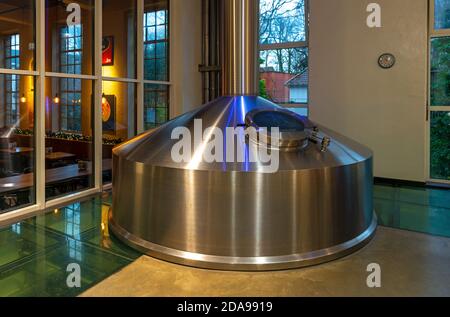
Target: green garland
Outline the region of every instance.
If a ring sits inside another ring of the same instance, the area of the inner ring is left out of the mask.
[[[85,136],[80,134],[63,132],[46,132],[46,137],[50,138],[54,138],[68,140],[88,142],[92,142],[92,136]],[[124,142],[123,138],[119,138],[111,136],[112,137],[103,137],[103,145],[117,145]],[[16,128],[13,132],[17,135],[33,136],[33,130]]]

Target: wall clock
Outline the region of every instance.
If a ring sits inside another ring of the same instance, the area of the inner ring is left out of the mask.
[[[378,63],[381,68],[386,69],[392,68],[395,64],[396,63],[396,59],[394,55],[389,53],[385,53],[380,56],[378,60]]]

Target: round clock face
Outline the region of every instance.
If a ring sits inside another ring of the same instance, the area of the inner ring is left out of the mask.
[[[380,56],[378,62],[381,68],[387,69],[393,67],[396,61],[394,55],[387,53]]]

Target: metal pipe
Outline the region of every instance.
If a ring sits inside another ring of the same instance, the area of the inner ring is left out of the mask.
[[[222,73],[223,85],[223,96],[251,95],[258,95],[258,36],[258,0],[228,0],[222,2],[223,7],[222,10],[224,17],[223,26],[224,40],[223,44],[224,48],[222,60],[223,69]]]
[[[220,4],[222,0],[202,0],[202,62],[198,70],[202,73],[202,80],[203,102],[207,103],[219,97],[219,93],[221,92],[220,82],[221,66],[220,68],[221,54],[221,40],[220,35],[221,19]]]
[[[209,51],[210,53],[209,44],[209,31],[210,27],[209,22],[209,6],[210,0],[203,0],[203,19],[202,23],[203,33],[203,53],[202,51],[203,56],[202,65],[209,65]],[[210,76],[209,72],[203,72],[203,84],[204,102],[209,102],[209,80]]]
[[[210,28],[209,47],[210,45],[209,65],[213,65],[217,67],[215,71],[211,71],[210,76],[210,99],[207,101],[211,101],[219,97],[218,92],[219,87],[217,79],[220,72],[220,67],[219,69],[220,61],[219,49],[220,51],[218,40],[220,20],[218,9],[219,8],[218,3],[219,0],[210,0],[209,22]]]

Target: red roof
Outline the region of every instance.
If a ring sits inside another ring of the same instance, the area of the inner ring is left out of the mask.
[[[309,80],[309,73],[308,69],[305,69],[302,73],[298,74],[286,82],[285,85],[289,87],[303,87],[308,86]]]

